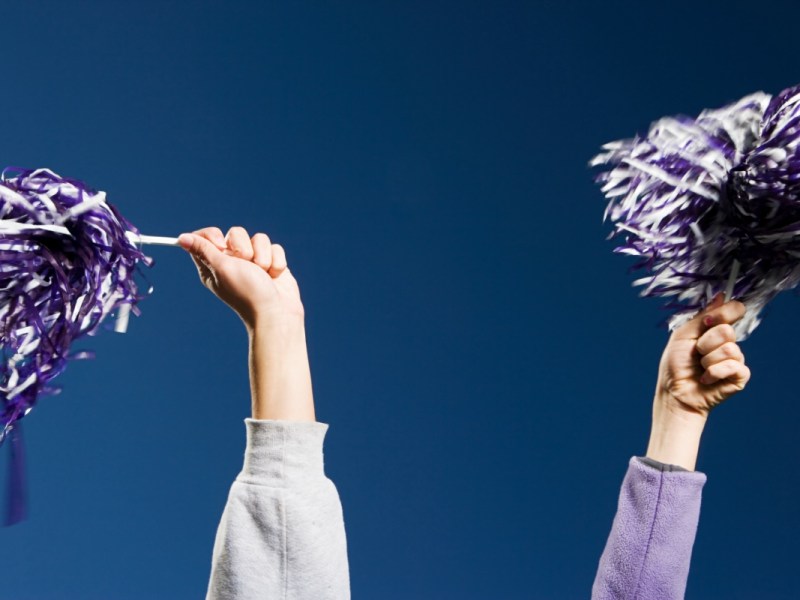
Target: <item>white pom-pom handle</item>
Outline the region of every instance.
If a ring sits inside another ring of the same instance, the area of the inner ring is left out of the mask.
[[[724,301],[727,302],[734,298],[733,297],[734,287],[740,272],[740,265],[739,261],[734,259],[732,265],[731,269],[724,294]]]
[[[174,246],[179,246],[178,238],[172,237],[142,235],[138,235],[132,232],[127,232],[126,234],[129,239],[135,243],[151,245]]]
[[[4,219],[0,219],[0,232],[9,232],[13,233],[33,230],[48,231],[71,236],[70,231],[64,226],[44,224],[20,223],[12,220]],[[178,246],[178,239],[174,237],[154,236],[137,234],[129,231],[125,234],[131,242],[135,243],[151,245]]]

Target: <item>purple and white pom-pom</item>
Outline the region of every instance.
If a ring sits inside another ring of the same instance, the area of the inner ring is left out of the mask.
[[[721,109],[703,111],[697,118],[667,117],[652,124],[646,136],[606,144],[590,164],[606,169],[596,177],[608,201],[605,216],[615,225],[611,236],[623,239],[615,251],[640,258],[633,268],[648,271],[633,283],[644,287],[640,295],[670,298],[667,307],[678,310],[670,322],[671,329],[683,323],[720,291],[747,304],[747,315],[735,325],[739,339],[744,339],[760,324],[760,312],[778,292],[797,287],[800,277],[800,85],[771,98],[763,93],[755,93]]]
[[[105,199],[105,193],[93,191],[80,182],[62,178],[47,170],[4,172],[0,184],[0,336],[3,358],[0,368],[0,389],[4,408],[0,416],[0,441],[35,404],[39,394],[55,391],[46,384],[65,369],[68,358],[85,358],[85,353],[71,354],[71,344],[80,336],[94,333],[105,317],[124,303],[134,307],[140,297],[133,278],[137,263],[149,264],[149,260],[128,236],[127,231],[137,232]]]
[[[21,447],[17,442],[19,421],[30,412],[41,395],[60,391],[49,383],[66,368],[68,360],[90,358],[91,352],[72,352],[72,343],[81,336],[94,334],[108,314],[117,311],[116,330],[124,331],[129,310],[139,314],[136,304],[142,298],[134,278],[138,264],[150,265],[153,261],[143,254],[136,243],[175,243],[172,239],[143,236],[106,199],[104,192],[94,191],[79,181],[63,178],[46,169],[31,170],[5,169],[0,180],[0,337],[2,356],[0,363],[0,445],[9,436],[12,440],[12,452],[17,451],[17,461],[11,470],[12,487],[21,485]],[[10,507],[9,521],[19,520],[23,506],[18,502]]]

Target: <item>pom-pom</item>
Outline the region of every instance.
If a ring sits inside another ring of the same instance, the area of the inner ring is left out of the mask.
[[[137,303],[146,294],[141,294],[134,279],[139,264],[150,266],[153,260],[143,254],[136,243],[176,245],[176,239],[142,235],[106,200],[105,193],[93,190],[80,181],[63,178],[48,170],[5,169],[0,178],[0,376],[0,446],[6,438],[11,438],[10,498],[8,512],[8,523],[20,521],[25,515],[23,454],[20,420],[31,411],[42,394],[60,392],[50,382],[65,369],[69,360],[91,358],[92,352],[72,352],[72,343],[81,336],[94,334],[108,315],[117,310],[116,331],[125,331],[129,311],[139,315]]]
[[[682,117],[664,118],[652,124],[646,136],[610,143],[589,164],[606,169],[596,177],[608,201],[605,217],[615,224],[611,237],[623,238],[615,251],[641,258],[633,267],[648,271],[633,284],[643,286],[642,295],[669,298],[667,306],[677,310],[670,323],[673,328],[686,320],[720,291],[726,291],[749,306],[747,314],[736,326],[739,339],[744,339],[757,327],[761,310],[778,292],[795,287],[800,281],[800,95],[800,86],[785,90],[773,99],[763,93],[756,93],[720,109],[703,111],[697,118]]]
[[[4,401],[0,418],[0,443],[16,423],[33,408],[40,394],[57,391],[48,383],[65,369],[68,360],[90,357],[89,353],[71,353],[72,342],[81,336],[93,334],[108,315],[123,305],[130,305],[134,311],[141,296],[134,280],[137,264],[151,263],[128,235],[139,232],[106,201],[105,193],[92,190],[80,181],[63,178],[46,169],[7,171],[0,178],[0,335],[3,356],[0,365],[0,392]]]

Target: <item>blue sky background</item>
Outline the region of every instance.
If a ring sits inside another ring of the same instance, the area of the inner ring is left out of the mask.
[[[657,363],[666,337],[658,302],[638,299],[625,258],[613,255],[601,219],[604,202],[585,164],[602,143],[644,130],[657,117],[715,107],[757,90],[775,93],[800,81],[797,56],[799,4],[791,2],[442,2],[11,2],[3,4],[0,164],[50,168],[100,188],[145,234],[170,235],[212,224],[266,232],[285,246],[305,300],[318,418],[330,424],[325,465],[344,502],[354,598],[387,599],[586,598],[608,533],[627,459],[645,450]],[[200,285],[190,259],[179,249],[152,248],[154,293],[124,336],[108,332],[79,345],[97,350],[97,360],[72,364],[60,380],[62,396],[44,398],[25,423],[29,463],[30,520],[0,531],[0,597],[12,599],[200,598],[205,591],[213,537],[229,486],[240,466],[249,404],[245,332],[235,316]],[[797,363],[800,299],[786,294],[771,305],[764,323],[743,347],[754,376],[747,390],[712,415],[698,466],[709,475],[687,597],[707,599],[794,599],[800,586]],[[8,448],[1,448],[0,463],[6,472]]]

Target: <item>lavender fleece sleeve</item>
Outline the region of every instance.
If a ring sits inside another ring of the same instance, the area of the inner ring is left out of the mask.
[[[251,599],[290,600],[346,600],[350,598],[347,552],[341,504],[334,484],[324,475],[322,447],[327,425],[319,423],[246,419],[247,441],[243,468],[231,488],[214,544],[211,573],[207,595],[208,600]]]
[[[684,598],[692,550],[698,523],[702,490],[707,477],[702,473],[661,469],[632,458],[621,489],[617,511],[606,546],[601,558],[592,593],[592,600],[671,600]]]

